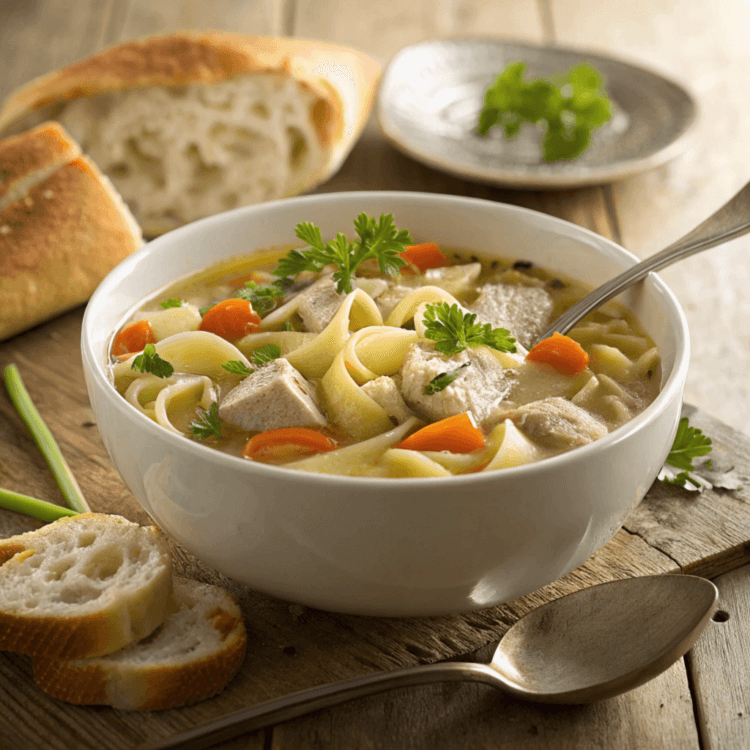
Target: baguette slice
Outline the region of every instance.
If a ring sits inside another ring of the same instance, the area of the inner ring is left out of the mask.
[[[145,637],[155,630],[174,609],[170,554],[166,540],[156,527],[143,527],[118,516],[91,513],[62,518],[37,530],[0,541],[0,649],[46,658],[82,658],[110,653]]]
[[[121,198],[92,161],[81,154],[78,146],[58,124],[48,123],[19,136],[0,143],[0,292],[0,340],[25,330],[85,302],[106,274],[142,244],[141,230]]]
[[[72,161],[80,155],[80,147],[70,137],[58,123],[47,122],[33,129],[29,132],[0,142],[0,212],[11,203],[24,198],[33,187],[43,181],[61,166]]]
[[[280,198],[310,189],[336,172],[361,132],[371,108],[380,71],[377,62],[347,47],[296,39],[253,36],[221,32],[186,32],[126,42],[35,80],[8,96],[0,112],[0,136],[17,133],[50,118],[61,122],[108,177],[129,204],[147,237],[159,234],[193,220],[239,206]]]
[[[238,671],[244,658],[246,647],[246,632],[240,609],[234,597],[219,587],[177,577],[174,582],[176,600],[181,609],[167,618],[160,628],[148,638],[109,655],[92,659],[58,660],[39,659],[34,662],[34,680],[48,694],[58,699],[79,705],[104,704],[120,709],[160,710],[191,704],[219,693]]]

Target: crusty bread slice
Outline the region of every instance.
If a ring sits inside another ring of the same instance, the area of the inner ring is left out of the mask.
[[[34,674],[37,684],[51,696],[75,704],[105,704],[121,709],[157,710],[187,705],[208,698],[223,689],[241,667],[246,647],[246,633],[240,609],[234,597],[219,587],[177,577],[174,581],[176,600],[181,609],[166,619],[162,626],[147,638],[109,655],[92,659],[60,660],[39,659],[34,661]]]
[[[381,68],[374,60],[354,50],[336,45],[295,39],[252,36],[220,32],[180,32],[169,35],[129,41],[37,79],[8,96],[0,112],[0,135],[19,132],[46,119],[60,120],[107,175],[130,206],[147,236],[158,234],[185,223],[230,208],[300,193],[317,185],[336,172],[361,132],[371,108]]]
[[[30,131],[15,137],[0,141],[0,211],[13,202],[24,198],[34,186],[39,184],[61,166],[72,161],[80,155],[80,148],[58,123],[46,122]]]
[[[9,201],[0,197],[0,296],[3,306],[0,316],[0,340],[25,330],[86,301],[107,273],[142,244],[141,232],[132,215],[109,181],[88,158],[81,156],[77,146],[58,124],[48,124],[0,143],[1,184]]]
[[[147,636],[173,611],[171,560],[166,540],[156,527],[143,527],[118,516],[91,513],[62,518],[40,529],[0,541],[0,649],[49,658],[80,658],[110,653]]]

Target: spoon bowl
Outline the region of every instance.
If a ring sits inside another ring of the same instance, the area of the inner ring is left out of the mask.
[[[446,662],[379,673],[318,687],[233,712],[217,720],[159,742],[143,745],[139,750],[199,750],[245,733],[357,698],[399,687],[445,681],[474,681],[489,684],[522,699],[541,703],[582,704],[609,698],[639,686],[663,672],[687,652],[712,618],[718,603],[718,589],[708,580],[688,575],[659,575],[617,580],[583,589],[543,605],[518,620],[501,640],[489,664]]]

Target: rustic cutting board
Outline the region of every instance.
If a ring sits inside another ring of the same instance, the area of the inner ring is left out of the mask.
[[[512,603],[473,613],[447,617],[395,619],[334,615],[280,601],[241,586],[210,570],[175,545],[174,554],[176,573],[227,586],[241,602],[248,631],[248,654],[241,672],[221,695],[196,706],[154,713],[122,712],[105,707],[77,707],[51,700],[34,685],[29,658],[0,652],[0,748],[46,747],[55,750],[78,748],[132,748],[142,741],[168,736],[242,707],[326,682],[382,670],[427,663],[472,652],[498,639],[517,618],[543,602],[585,586],[617,578],[658,573],[687,572],[712,578],[750,561],[750,439],[691,406],[686,408],[693,423],[714,439],[713,464],[720,469],[735,466],[747,490],[694,493],[672,487],[654,486],[623,528],[606,547],[562,580]],[[82,309],[77,310],[0,345],[0,369],[15,362],[35,403],[57,439],[93,510],[116,513],[142,523],[149,521],[116,474],[99,438],[84,386],[79,350]],[[0,486],[61,504],[62,499],[49,471],[4,390],[0,387]],[[17,533],[38,526],[33,520],[0,510],[0,534]]]

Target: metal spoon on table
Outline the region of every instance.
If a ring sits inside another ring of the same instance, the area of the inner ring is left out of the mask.
[[[583,589],[538,607],[515,623],[500,642],[490,664],[446,662],[379,673],[314,688],[228,714],[222,718],[164,740],[141,746],[141,750],[198,750],[254,730],[361,697],[395,688],[445,681],[480,681],[528,701],[569,704],[588,703],[611,697],[641,685],[664,671],[689,650],[715,612],[719,593],[711,581],[688,575],[659,575],[619,580]]]
[[[729,201],[693,230],[660,252],[633,266],[588,294],[570,308],[547,329],[534,343],[549,337],[555,332],[564,334],[586,315],[600,306],[648,274],[689,256],[739,237],[750,231],[750,183],[748,183]]]

